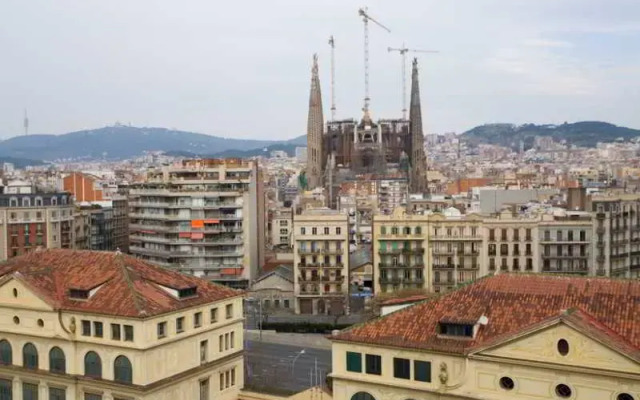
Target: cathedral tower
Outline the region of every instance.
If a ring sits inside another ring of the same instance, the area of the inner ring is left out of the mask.
[[[410,177],[410,190],[414,193],[421,193],[425,192],[427,188],[426,171],[426,158],[424,150],[424,140],[422,126],[422,117],[421,110],[417,60],[414,57],[412,71],[412,80],[410,104],[410,112],[409,116],[410,122],[410,132],[411,152],[409,156],[411,168]]]
[[[309,106],[307,132],[307,165],[306,172],[308,183],[308,188],[311,189],[322,186],[323,170],[323,136],[324,126],[323,111],[321,93],[318,71],[318,56],[314,53],[313,60]]]

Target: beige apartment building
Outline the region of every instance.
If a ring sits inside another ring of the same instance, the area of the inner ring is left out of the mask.
[[[137,257],[157,264],[237,288],[247,288],[251,280],[256,279],[264,260],[265,218],[263,186],[261,172],[256,162],[238,159],[205,159],[201,160],[185,160],[178,164],[150,170],[144,183],[132,185],[130,191],[130,252]]]
[[[481,279],[438,297],[349,328],[332,336],[332,364],[333,400],[439,399],[444,400],[537,400],[541,399],[570,400],[637,400],[640,395],[640,358],[638,349],[640,330],[629,328],[636,325],[640,306],[636,298],[640,292],[640,281],[632,280],[503,273]]]
[[[0,194],[0,261],[23,255],[39,248],[63,248],[72,249],[76,244],[73,228],[74,220],[74,208],[72,196],[68,192],[49,193],[32,191],[31,186],[24,186],[21,190],[17,190],[13,193]]]
[[[539,263],[539,241],[538,228],[541,218],[537,216],[531,216],[527,217],[514,215],[511,211],[506,211],[499,214],[494,218],[483,218],[483,236],[486,243],[486,257],[483,261],[482,275],[491,274],[498,272],[540,272]]]
[[[291,208],[279,207],[271,211],[270,231],[271,235],[270,239],[271,243],[274,247],[283,246],[291,246],[291,239],[293,231],[293,211]]]
[[[349,289],[349,267],[348,214],[328,209],[308,209],[299,214],[294,215],[294,282],[295,310],[296,314],[329,314],[333,315],[348,313]]]
[[[0,399],[96,400],[235,400],[243,383],[243,335],[242,295],[233,289],[156,266],[120,253],[64,250],[42,250],[6,261],[0,267]]]
[[[593,248],[592,238],[593,226],[591,215],[586,212],[561,210],[551,215],[543,215],[539,224],[540,262],[540,272],[547,273],[574,274],[595,276],[596,272],[592,264]]]
[[[438,292],[453,288],[456,284],[475,279],[485,272],[480,269],[483,250],[482,218],[476,215],[462,216],[458,210],[450,208],[441,214],[408,214],[403,207],[397,207],[391,215],[375,215],[373,219],[373,240],[374,288],[375,293],[393,292],[405,289],[423,289]]]

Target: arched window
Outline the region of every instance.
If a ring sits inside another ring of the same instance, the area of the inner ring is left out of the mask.
[[[12,363],[12,348],[10,344],[7,340],[1,340],[0,343],[0,364],[3,365],[11,365]]]
[[[10,201],[10,207],[17,207],[18,205],[18,201],[17,197],[11,197],[9,203]]]
[[[85,355],[84,362],[85,373],[83,375],[96,378],[102,378],[102,366],[101,359],[97,353],[90,351]]]
[[[22,207],[30,207],[30,198],[28,197],[23,197],[22,200]]]
[[[43,206],[43,201],[42,197],[36,197],[35,200],[35,206],[39,206],[39,207]]]
[[[373,396],[366,392],[358,392],[351,397],[351,400],[375,400],[375,398]]]
[[[125,383],[132,383],[132,366],[130,360],[125,356],[118,356],[114,362],[114,380],[118,382]]]
[[[23,348],[23,367],[31,369],[38,369],[38,353],[36,347],[31,343],[26,343]]]
[[[67,203],[67,198],[66,196],[62,196],[61,199],[61,203],[62,205],[66,205]]]
[[[66,373],[66,359],[63,351],[58,347],[54,347],[50,350],[49,357],[49,368],[50,372],[59,373]]]
[[[53,206],[57,205],[57,197],[53,196],[51,198],[51,205]]]

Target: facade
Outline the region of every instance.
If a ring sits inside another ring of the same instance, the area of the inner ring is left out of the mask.
[[[75,241],[73,228],[74,212],[73,200],[69,193],[64,192],[54,193],[33,193],[27,189],[8,194],[0,194],[0,244],[0,260],[4,260],[28,253],[38,248],[73,248]]]
[[[349,262],[348,215],[334,210],[324,209],[310,209],[294,216],[294,293],[296,298],[295,307],[296,314],[330,314],[335,315],[348,312]]]
[[[489,273],[506,272],[541,272],[539,238],[538,231],[540,218],[534,217],[518,217],[507,211],[500,214],[494,218],[483,218],[483,237],[486,242],[486,256],[482,264],[486,266],[485,270]]]
[[[433,399],[449,400],[472,399],[492,400],[523,399],[595,399],[636,400],[640,390],[640,330],[636,329],[636,316],[640,311],[637,296],[640,291],[640,281],[576,277],[563,277],[507,273],[485,278],[451,292],[332,335],[332,363],[333,399],[340,400]]]
[[[133,400],[200,400],[215,399],[235,400],[243,383],[243,360],[242,297],[237,291],[202,280],[160,268],[123,254],[103,252],[56,250],[44,250],[19,257],[0,265],[0,307],[6,320],[0,328],[0,394],[6,399]]]
[[[595,244],[594,255],[595,270],[598,275],[603,275],[621,277],[640,277],[640,196],[624,194],[616,196],[594,196],[588,199],[587,210],[595,214],[594,222],[594,240]]]
[[[294,294],[294,282],[292,269],[284,266],[280,266],[260,277],[254,282],[248,292],[248,296],[262,303],[263,312],[267,313],[274,310],[283,311],[293,311],[295,299]]]
[[[413,61],[411,96],[409,119],[381,119],[376,122],[371,117],[367,98],[362,119],[358,121],[354,119],[336,120],[328,121],[325,128],[318,71],[317,56],[314,55],[312,73],[307,132],[307,165],[306,172],[310,189],[331,184],[325,181],[325,176],[333,175],[335,169],[344,169],[356,174],[371,174],[382,175],[386,174],[389,166],[404,171],[409,179],[411,189],[414,193],[424,191],[426,187],[426,157],[424,152],[417,61]]]
[[[247,288],[251,280],[257,278],[259,268],[264,261],[265,215],[261,172],[256,162],[237,159],[205,159],[201,160],[185,160],[178,164],[150,170],[144,183],[131,185],[129,202],[130,232],[130,252],[137,257],[164,266],[238,288]]]
[[[539,236],[541,264],[541,272],[548,273],[575,274],[595,276],[596,272],[592,262],[592,237],[593,225],[590,214],[585,212],[567,212],[560,215],[555,215],[551,218],[543,218],[539,226]]]
[[[113,195],[111,200],[113,212],[113,242],[114,250],[119,250],[125,253],[129,253],[129,213],[128,200],[125,196]]]
[[[271,213],[271,234],[270,241],[273,246],[284,246],[291,247],[291,238],[293,231],[293,212],[291,208],[279,207]]]
[[[105,201],[104,196],[99,184],[95,178],[89,175],[77,172],[74,172],[63,178],[63,189],[73,195],[76,202],[86,202]]]

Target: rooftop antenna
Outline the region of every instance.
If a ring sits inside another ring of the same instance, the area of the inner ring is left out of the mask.
[[[25,107],[24,112],[24,120],[23,118],[24,134],[27,135],[28,135],[29,123],[29,121],[27,113],[27,109]]]
[[[401,48],[396,48],[388,47],[388,52],[396,51],[401,55],[402,63],[402,104],[403,108],[402,111],[404,120],[408,119],[407,118],[407,108],[406,104],[407,94],[406,61],[406,56],[407,52],[418,53],[439,53],[439,51],[427,50],[410,49],[405,47],[404,42]]]
[[[332,121],[334,121],[336,112],[335,91],[335,43],[333,35],[331,35],[328,42],[331,47],[331,115]]]
[[[368,22],[371,21],[382,28],[388,32],[392,32],[389,29],[368,15],[367,11],[367,7],[358,9],[358,14],[363,18],[364,28],[364,56],[365,78],[365,94],[363,111],[366,117],[368,116],[369,110],[369,104],[370,100],[369,93],[369,37]]]

